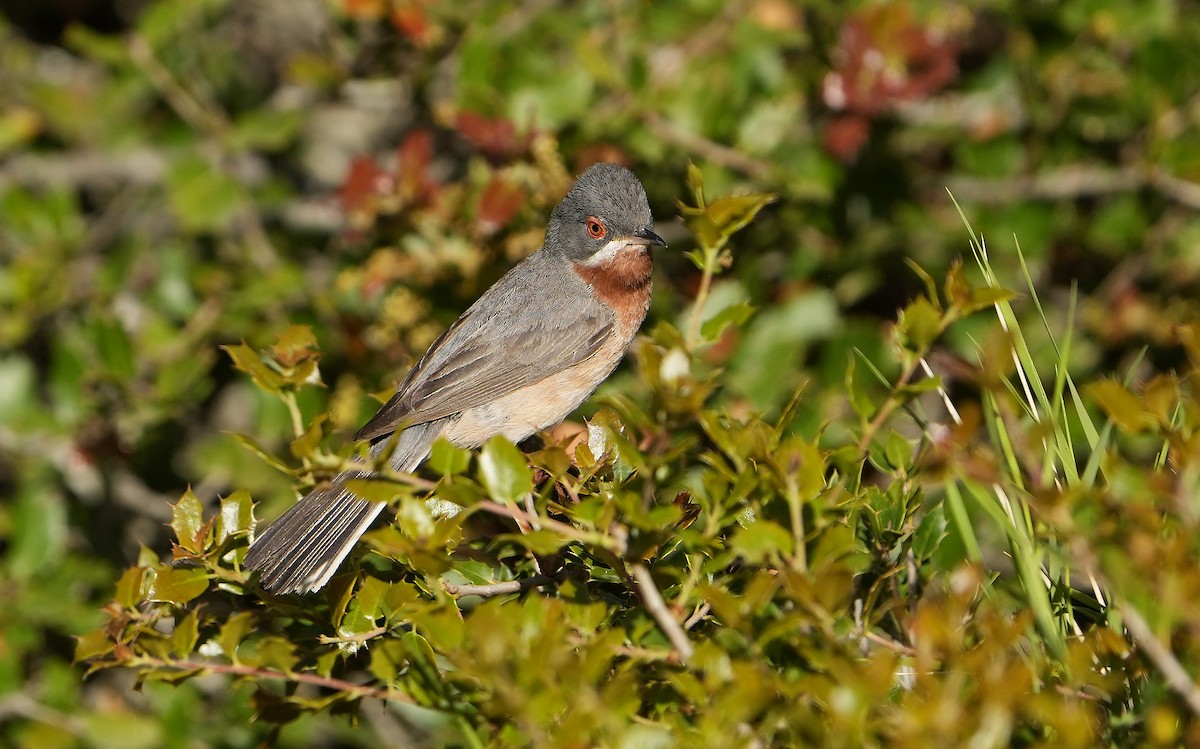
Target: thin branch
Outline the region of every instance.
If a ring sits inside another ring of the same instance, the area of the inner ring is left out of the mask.
[[[465,584],[459,585],[443,582],[443,588],[451,595],[457,598],[473,595],[488,597],[492,596],[523,592],[531,589],[555,585],[562,580],[562,574],[556,575],[538,575],[523,579],[485,584]]]
[[[1186,671],[1169,646],[1160,642],[1150,626],[1135,607],[1126,601],[1117,604],[1126,628],[1134,641],[1162,674],[1169,687],[1179,695],[1195,716],[1200,716],[1200,687]]]
[[[742,173],[756,179],[766,179],[770,174],[772,168],[770,163],[750,156],[736,149],[716,142],[681,127],[653,112],[644,112],[641,117],[642,121],[651,132],[659,138],[711,162]]]
[[[689,660],[693,653],[693,648],[684,630],[671,613],[654,582],[651,573],[645,565],[639,562],[631,565],[632,576],[636,583],[638,592],[647,610],[656,621],[683,661]]]
[[[316,686],[353,694],[362,697],[370,697],[383,700],[413,704],[413,700],[403,693],[304,672],[287,672],[235,664],[208,663],[185,660],[161,660],[150,658],[140,658],[140,665],[149,665],[172,668],[182,671],[203,671],[257,679],[276,680]]]
[[[696,608],[692,615],[684,622],[683,626],[685,630],[689,630],[705,618],[712,608],[709,603],[705,602]]]
[[[961,201],[985,204],[1005,204],[1021,200],[1035,199],[1056,201],[1075,198],[1128,192],[1144,188],[1149,188],[1184,206],[1200,209],[1200,185],[1172,175],[1160,168],[1145,169],[1140,167],[1106,168],[1087,166],[1074,166],[1038,174],[1004,178],[956,178],[948,181],[947,188]]]
[[[912,647],[883,636],[871,630],[865,630],[862,635],[867,639],[887,649],[902,655],[912,657],[916,655],[916,649]]]
[[[363,643],[378,636],[385,634],[389,628],[385,626],[380,626],[362,633],[349,636],[341,637],[322,635],[316,639],[322,644]]]
[[[516,520],[519,523],[523,522],[532,525],[534,521],[543,528],[555,531],[570,538],[590,543],[594,543],[607,548],[612,548],[613,540],[603,535],[580,530],[572,525],[550,518],[534,514],[532,518],[525,510],[490,500],[483,500],[472,505],[467,509],[477,509]]]

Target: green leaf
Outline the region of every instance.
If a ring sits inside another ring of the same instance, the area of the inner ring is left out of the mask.
[[[106,629],[101,628],[77,637],[74,658],[75,662],[82,662],[111,652],[115,649],[116,644],[107,633]]]
[[[732,539],[733,549],[750,563],[756,564],[778,555],[789,556],[793,549],[793,539],[791,533],[783,527],[771,521],[760,519],[747,526],[740,528]]]
[[[199,637],[199,608],[189,611],[177,620],[171,638],[172,651],[177,657],[186,658],[192,654]]]
[[[502,436],[495,436],[484,443],[479,460],[483,483],[489,494],[493,500],[510,504],[517,504],[532,490],[532,477],[528,463],[525,457],[516,446]]]
[[[203,506],[189,487],[177,503],[172,506],[172,519],[170,526],[175,533],[180,546],[188,551],[198,554],[204,551],[205,539],[201,537],[202,531],[206,530],[203,514]]]
[[[344,481],[345,486],[357,496],[367,501],[385,503],[390,502],[405,494],[411,494],[411,487],[399,482],[379,477],[349,479]]]
[[[504,534],[497,536],[496,541],[506,540],[519,544],[534,553],[540,555],[549,555],[557,552],[570,543],[572,539],[567,538],[556,532],[548,529],[543,528],[525,533]]]
[[[279,337],[271,348],[271,355],[283,368],[291,368],[318,355],[318,344],[315,336],[310,326],[304,325],[290,325]]]
[[[254,383],[260,388],[272,393],[279,393],[284,383],[284,379],[276,372],[269,367],[256,352],[244,343],[233,345],[227,345],[220,347],[228,353],[236,369],[250,375]]]
[[[711,317],[702,324],[700,333],[706,341],[715,341],[729,325],[740,325],[746,322],[755,311],[755,307],[746,302],[742,302],[725,308]]]
[[[232,534],[249,531],[253,516],[252,510],[253,504],[250,494],[244,490],[238,490],[227,497],[220,499],[216,527],[216,540],[218,544],[223,544]]]
[[[238,117],[229,136],[229,144],[232,149],[260,150],[269,152],[281,150],[292,142],[305,118],[306,112],[298,109],[285,110],[275,109],[251,109]]]
[[[326,413],[317,416],[303,434],[291,441],[288,448],[294,457],[301,460],[313,457],[324,435],[324,426],[330,415]]]
[[[223,623],[215,640],[220,647],[224,655],[233,663],[239,663],[238,648],[247,635],[253,630],[255,623],[255,615],[249,611],[241,611],[231,616]]]
[[[149,596],[154,601],[177,604],[185,604],[203,593],[208,588],[208,576],[205,570],[191,567],[173,567],[169,565],[163,565],[156,568]]]
[[[968,301],[962,305],[962,312],[966,314],[994,306],[996,304],[1007,301],[1015,297],[1015,293],[1010,290],[999,287],[987,287],[972,290]]]
[[[921,296],[914,300],[900,313],[897,324],[897,331],[901,345],[911,352],[925,352],[940,333],[941,315],[928,298]]]
[[[455,445],[443,438],[438,438],[432,446],[430,456],[427,462],[432,469],[443,476],[457,475],[466,471],[470,464],[471,452]]]
[[[118,605],[126,609],[133,609],[144,600],[146,593],[146,567],[137,566],[126,569],[117,582],[114,600]]]
[[[748,225],[762,208],[776,200],[777,194],[753,193],[740,196],[727,196],[718,198],[706,206],[705,215],[712,223],[722,238],[726,238]]]
[[[242,189],[238,182],[203,158],[196,156],[189,156],[179,161],[169,169],[167,177],[168,194],[171,207],[176,217],[185,228],[192,231],[221,231],[229,224],[242,202]]]

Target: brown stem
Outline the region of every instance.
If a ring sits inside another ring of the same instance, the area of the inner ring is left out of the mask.
[[[651,573],[645,565],[639,562],[631,565],[631,572],[639,594],[647,610],[656,621],[683,661],[689,660],[694,652],[685,631],[671,613],[653,580]]]

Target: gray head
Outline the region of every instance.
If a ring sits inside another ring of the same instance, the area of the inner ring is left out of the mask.
[[[634,174],[624,167],[609,162],[591,166],[579,176],[567,194],[551,213],[545,244],[548,250],[566,255],[569,259],[579,261],[588,259],[616,239],[621,239],[627,244],[636,244],[666,246],[664,241],[652,231],[653,222],[644,188]]]

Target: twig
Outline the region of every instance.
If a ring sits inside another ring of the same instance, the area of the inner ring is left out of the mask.
[[[319,643],[326,644],[357,643],[364,643],[369,640],[386,633],[389,627],[384,626],[380,626],[362,633],[344,637],[339,637],[322,635],[317,638]]]
[[[1134,606],[1124,600],[1117,605],[1126,627],[1135,642],[1162,674],[1169,687],[1183,698],[1184,702],[1195,716],[1200,716],[1200,687],[1187,672],[1168,646],[1159,641],[1149,625]]]
[[[912,657],[916,655],[916,649],[912,647],[883,636],[871,630],[865,630],[863,633],[864,638],[873,642],[901,655]]]
[[[1160,168],[1123,167],[1114,169],[1086,166],[1074,166],[1039,174],[997,179],[979,178],[960,178],[949,180],[947,187],[957,198],[966,202],[989,204],[1005,204],[1020,200],[1036,199],[1053,201],[1098,195],[1128,192],[1144,188],[1149,188],[1178,203],[1191,208],[1200,208],[1200,186],[1170,174]]]
[[[654,582],[651,573],[645,565],[639,562],[631,565],[631,572],[637,586],[637,590],[647,610],[659,625],[684,662],[689,660],[694,652],[684,630],[671,613]]]
[[[901,399],[895,395],[896,391],[908,384],[915,373],[919,362],[924,357],[924,353],[907,364],[894,385],[890,394],[866,428],[858,444],[858,453],[860,457],[868,454],[871,442],[890,416],[901,404]]]
[[[599,534],[583,531],[571,525],[551,518],[535,515],[531,518],[527,512],[521,509],[490,500],[483,500],[472,505],[467,509],[478,509],[494,514],[508,517],[520,523],[533,524],[534,519],[539,526],[554,531],[570,538],[586,542],[594,543],[610,549],[613,545],[613,541],[607,537]]]
[[[714,163],[739,172],[756,179],[764,179],[768,177],[772,168],[769,163],[747,155],[731,147],[718,143],[700,135],[684,129],[653,112],[644,112],[641,118],[648,129],[661,139]]]
[[[258,668],[236,664],[205,663],[186,660],[161,660],[150,658],[140,658],[140,665],[149,665],[172,668],[182,671],[204,671],[258,679],[278,680],[321,687],[349,693],[362,697],[372,697],[376,699],[413,704],[413,700],[403,693],[304,672],[289,672]]]
[[[685,630],[689,630],[705,618],[711,609],[711,605],[706,602],[697,607],[690,617],[684,622],[683,626]]]
[[[532,589],[557,584],[562,578],[561,574],[557,575],[536,575],[531,577],[516,580],[484,584],[465,584],[459,585],[443,582],[443,588],[451,595],[457,598],[473,595],[480,596],[491,596],[522,592]]]

